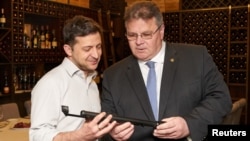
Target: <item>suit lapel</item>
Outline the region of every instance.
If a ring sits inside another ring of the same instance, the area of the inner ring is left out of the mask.
[[[161,83],[160,98],[159,115],[159,119],[162,119],[164,115],[167,115],[163,112],[168,111],[166,110],[168,103],[168,98],[171,93],[171,88],[173,88],[172,85],[174,80],[176,69],[178,61],[178,57],[176,55],[176,51],[172,46],[172,45],[167,43],[166,45],[165,56],[163,70]]]
[[[147,92],[142,75],[138,64],[136,59],[134,57],[133,59],[129,65],[128,66],[127,71],[127,75],[132,88],[134,91],[138,100],[139,104],[141,105],[142,109],[145,113],[145,114],[150,120],[154,120],[154,117],[148,97]]]

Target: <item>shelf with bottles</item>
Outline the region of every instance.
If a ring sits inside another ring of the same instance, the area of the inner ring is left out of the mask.
[[[246,85],[247,77],[247,72],[244,70],[231,70],[229,73],[229,84],[233,85],[232,84]]]
[[[11,58],[10,57],[11,52],[10,47],[10,43],[9,45],[10,39],[10,34],[11,30],[10,28],[2,27],[4,28],[0,27],[0,62],[3,63],[10,62]]]
[[[231,18],[230,16],[232,22],[230,23],[231,25],[231,27],[240,28],[244,28],[248,27],[248,7],[240,7],[231,9],[231,6],[230,8],[230,12],[231,16],[230,14]]]
[[[247,36],[248,38],[247,33],[248,35],[247,30],[247,29],[238,28],[236,29],[231,29],[231,35],[230,33],[231,38],[230,36],[231,41],[247,41]]]
[[[42,15],[50,16],[63,17],[64,15],[64,13],[62,11],[66,10],[63,8],[65,8],[64,4],[49,1],[39,0],[24,0],[24,2],[16,2],[16,5],[23,7],[24,12],[29,13],[34,13]]]
[[[1,8],[0,11],[1,9],[0,13],[1,11],[0,16],[0,28],[4,28],[6,23],[6,19],[4,11],[4,8]]]
[[[36,15],[32,14],[25,14],[25,18],[23,28],[24,30],[22,34],[24,34],[23,37],[23,41],[28,38],[30,40],[30,44],[31,45],[27,46],[27,42],[24,42],[23,45],[24,48],[28,48],[47,49],[57,49],[57,46],[58,48],[60,42],[58,41],[62,40],[62,36],[61,35],[64,22],[61,19],[53,17],[41,16]],[[35,39],[37,43],[34,46],[34,37],[36,37]],[[39,41],[43,43],[38,44]]]
[[[50,30],[49,27],[50,27],[47,23],[46,28],[46,30],[44,25],[37,25],[25,24],[24,29],[22,48],[27,49],[33,48],[34,49],[57,49],[58,47],[57,39],[56,34],[56,33],[55,29]],[[27,29],[27,27],[31,27],[31,29]]]
[[[229,59],[230,63],[229,70],[235,69],[236,70],[246,70],[247,68],[247,58],[245,57],[233,57],[231,55]]]
[[[28,12],[40,14],[49,14],[49,11],[53,9],[55,6],[56,5],[52,3],[47,1],[41,0],[12,0],[13,5],[13,9],[16,10]]]
[[[13,48],[13,62],[16,63],[24,63],[43,62],[48,63],[59,62],[65,55],[63,50],[61,46],[62,40],[61,34],[63,23],[60,19],[52,17],[48,17],[39,15],[29,14],[24,14],[25,19],[20,19],[13,23],[13,42],[12,40],[13,45],[12,50]],[[12,20],[15,21],[15,19]]]
[[[11,47],[10,43],[11,39],[9,32],[10,34],[10,29],[6,28],[2,29],[0,27],[0,63],[10,63],[11,57],[11,52],[10,45]]]
[[[230,20],[231,18],[230,27],[230,55],[233,56],[238,55],[247,57],[248,39],[248,7],[244,7],[246,8],[239,8],[231,9],[230,7]]]
[[[230,16],[231,20],[230,25],[230,35],[229,39],[230,44],[229,51],[229,59],[228,84],[232,90],[231,94],[240,93],[238,92],[233,92],[234,90],[232,89],[237,89],[237,87],[243,87],[239,89],[245,90],[242,92],[243,96],[234,96],[237,97],[246,97],[243,95],[245,95],[248,83],[248,63],[247,65],[248,57],[248,10],[247,8],[243,8],[239,9],[235,8],[237,9],[229,9],[231,10],[231,14]]]
[[[2,27],[4,28],[0,27],[0,41],[2,41],[11,31],[11,29],[10,28]]]
[[[46,63],[41,63],[35,64],[35,63],[33,64],[16,64],[14,65],[12,73],[13,91],[14,94],[19,94],[30,93],[32,89],[36,84],[41,77],[47,72],[59,64],[60,63],[50,63],[44,64]]]

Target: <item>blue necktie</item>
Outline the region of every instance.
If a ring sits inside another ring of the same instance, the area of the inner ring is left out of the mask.
[[[156,76],[154,64],[156,62],[149,61],[145,64],[149,67],[149,71],[147,81],[147,90],[151,105],[152,109],[154,114],[155,120],[158,120],[158,115],[157,100],[156,85]]]

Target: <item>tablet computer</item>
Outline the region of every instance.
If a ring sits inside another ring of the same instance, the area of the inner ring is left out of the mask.
[[[155,127],[161,123],[163,122],[159,121],[152,121],[139,119],[126,117],[113,116],[112,119],[113,120],[114,120],[121,123],[126,122],[130,122],[135,125],[144,126],[146,126]],[[80,115],[72,114],[69,113],[69,109],[68,106],[62,106],[62,112],[67,116],[82,117],[80,118],[92,119],[97,115],[100,113],[87,111],[86,110],[82,110],[80,113]],[[108,114],[105,116],[106,117]]]

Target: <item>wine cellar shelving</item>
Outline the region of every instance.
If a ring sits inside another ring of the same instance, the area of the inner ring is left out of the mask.
[[[249,69],[249,5],[244,6],[232,6],[216,8],[196,9],[183,10],[164,13],[165,27],[165,39],[170,42],[174,42],[189,43],[194,44],[205,45],[213,58],[219,70],[223,75],[225,81],[229,87],[231,95],[233,102],[243,97],[248,99],[248,103],[250,102],[248,97],[249,93],[248,89],[249,85],[249,75],[248,77]],[[249,123],[250,119],[248,114],[250,113],[249,104],[248,104],[243,112],[242,121],[245,123]]]
[[[199,9],[216,8],[225,7],[230,5],[234,7],[235,6],[244,6],[248,4],[249,4],[249,0],[205,0],[207,1],[201,0],[181,0],[181,9],[186,10],[195,9]]]
[[[7,94],[4,93],[2,88],[4,87],[6,81],[0,81],[0,103],[15,102],[18,104],[21,116],[25,116],[26,114],[23,104],[25,100],[30,99],[30,93],[32,88],[42,75],[54,67],[61,63],[65,55],[62,47],[63,43],[62,30],[64,23],[67,19],[71,18],[76,15],[83,15],[92,18],[101,24],[99,20],[102,19],[102,23],[109,24],[111,20],[104,17],[110,16],[106,12],[80,7],[50,1],[38,0],[12,0],[10,1],[0,1],[0,5],[5,11],[6,22],[4,27],[0,27],[0,74],[7,74],[5,75],[0,75],[0,79],[3,80],[7,79],[6,83],[10,88],[10,92]],[[32,46],[27,47],[26,41],[24,41],[27,37],[31,36],[32,32],[35,27],[39,27],[42,32],[45,27],[53,30],[53,36],[57,42],[57,47],[53,48],[31,47]],[[106,33],[104,43],[108,47],[111,43],[109,38],[113,38],[108,34],[111,29],[105,29]],[[101,71],[104,63],[100,63],[99,68]],[[115,16],[119,18],[119,15]]]

